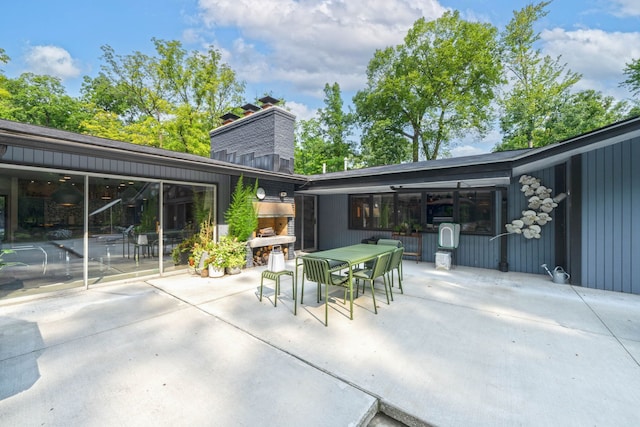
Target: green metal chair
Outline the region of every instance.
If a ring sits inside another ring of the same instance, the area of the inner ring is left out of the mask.
[[[356,281],[356,294],[358,291],[359,280],[363,279],[363,294],[367,280],[370,284],[375,313],[377,314],[377,308],[375,300],[374,282],[377,278],[382,277],[384,282],[386,298],[387,298],[387,304],[390,304],[389,295],[389,289],[386,274],[388,270],[389,263],[392,253],[388,252],[380,255],[375,259],[371,269],[365,269],[354,273],[353,276]]]
[[[340,286],[345,287],[344,303],[346,304],[346,296],[348,291],[350,298],[350,318],[353,319],[353,288],[348,276],[345,276],[332,272],[329,260],[303,257],[303,272],[301,294],[301,304],[303,304],[305,278],[310,281],[317,283],[317,301],[319,304],[321,297],[321,286],[325,284],[325,326],[328,326],[328,290],[330,286]]]
[[[399,284],[399,289],[403,295],[402,279],[403,281],[402,263],[402,259],[405,248],[399,247],[394,250],[391,256],[389,263],[387,275],[390,276],[390,285],[392,289],[394,286],[394,270],[397,271]],[[392,301],[393,299],[393,295],[391,291]]]
[[[380,239],[377,241],[377,245],[385,245],[389,246],[402,247],[402,243],[400,240],[392,239]],[[366,261],[364,265],[365,269],[371,269],[373,266],[373,261]],[[360,270],[362,269],[357,269]]]
[[[400,240],[392,239],[379,239],[377,242],[378,245],[389,245],[393,246],[400,247],[402,246],[402,242]]]

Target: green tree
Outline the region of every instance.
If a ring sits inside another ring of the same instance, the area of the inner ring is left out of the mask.
[[[376,51],[367,68],[367,87],[355,95],[354,100],[359,121],[363,129],[363,149],[374,164],[396,163],[406,160],[405,150],[380,148],[386,145],[395,145],[401,141],[410,145],[411,160],[418,161],[422,155],[427,159],[434,159],[446,154],[452,139],[473,130],[482,135],[488,131],[492,118],[491,105],[496,87],[501,81],[501,64],[499,60],[496,29],[492,25],[461,20],[458,12],[447,12],[441,18],[429,22],[422,18],[416,21],[404,39],[404,44]],[[385,153],[392,157],[379,157],[379,153]]]
[[[0,118],[8,118],[12,115],[11,111],[13,110],[10,99],[11,95],[7,87],[8,82],[8,78],[2,73],[2,69],[0,67]],[[10,61],[10,57],[8,56],[3,48],[0,48],[0,65],[8,63]]]
[[[353,114],[344,112],[340,87],[337,82],[332,85],[325,84],[324,90],[325,96],[325,108],[317,110],[317,118],[301,121],[298,125],[298,130],[296,135],[297,141],[295,149],[295,161],[294,165],[296,173],[307,174],[314,174],[321,173],[324,165],[329,172],[344,170],[344,158],[353,159],[354,155],[353,144],[349,139],[353,126]]]
[[[629,114],[629,116],[640,116],[640,58],[634,59],[629,63],[627,63],[623,72],[627,78],[621,84],[621,86],[626,87],[630,90],[634,99],[634,105]]]
[[[238,180],[234,191],[232,195],[231,202],[228,209],[225,213],[225,219],[228,225],[228,236],[239,241],[247,241],[258,226],[258,213],[253,203],[258,186],[258,181],[256,180],[253,186],[243,184],[243,176],[241,175]]]
[[[560,58],[554,59],[547,55],[543,57],[540,51],[532,46],[539,40],[540,35],[534,31],[533,26],[537,20],[547,15],[545,8],[550,2],[542,2],[535,5],[528,5],[520,11],[514,11],[514,16],[503,32],[501,38],[503,53],[503,59],[512,88],[502,96],[500,101],[503,111],[499,121],[503,136],[503,140],[495,149],[502,150],[542,146],[555,141],[549,138],[557,133],[549,129],[553,117],[557,117],[557,113],[563,109],[566,102],[571,99],[570,90],[581,78],[579,74],[566,70],[566,65],[559,62]]]
[[[313,118],[308,120],[301,120],[297,122],[295,135],[296,141],[294,148],[294,169],[295,173],[307,175],[317,174],[322,172],[322,166],[325,161],[324,150],[327,145],[322,134],[321,125],[317,118]]]
[[[631,92],[633,96],[640,96],[640,58],[636,59],[632,59],[631,63],[627,63],[623,72],[627,78],[621,84],[621,86],[627,87]]]
[[[76,132],[80,131],[80,123],[90,116],[80,101],[67,95],[64,87],[58,78],[46,75],[38,75],[31,73],[24,73],[14,80],[5,78],[0,81],[2,85],[0,92],[0,113],[3,118],[20,122],[44,126]]]
[[[550,115],[544,134],[540,136],[540,141],[551,143],[561,141],[575,136],[580,135],[623,119],[627,115],[628,105],[624,102],[617,102],[613,96],[604,96],[601,92],[593,90],[584,90],[570,95],[567,101],[562,103],[559,108]]]
[[[178,41],[153,40],[157,56],[150,56],[137,52],[126,56],[117,55],[110,46],[102,46],[104,64],[98,78],[86,78],[83,87],[83,99],[93,105],[96,112],[93,119],[83,123],[84,129],[102,136],[120,135],[124,140],[179,151],[208,156],[210,151],[208,131],[220,124],[219,116],[241,102],[244,85],[236,80],[235,74],[231,68],[222,62],[220,52],[210,47],[206,52],[186,51]]]

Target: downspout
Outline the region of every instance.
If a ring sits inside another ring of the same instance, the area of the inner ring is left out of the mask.
[[[500,239],[500,255],[499,270],[502,272],[508,272],[507,249],[508,251],[508,234],[503,234]],[[505,226],[507,222],[508,212],[507,208],[508,208],[507,192],[507,188],[501,188],[499,193],[501,200],[501,217],[499,222],[501,225],[501,231],[505,230]]]
[[[558,203],[554,217],[554,243],[555,261],[554,266],[561,266],[569,271],[567,261],[569,258],[567,248],[567,224],[568,220],[567,215],[566,203]],[[565,162],[554,167],[554,189],[553,193],[556,195],[567,192],[567,167]]]

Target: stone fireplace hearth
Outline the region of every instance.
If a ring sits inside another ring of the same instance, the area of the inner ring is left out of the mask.
[[[254,233],[254,237],[248,242],[247,261],[247,266],[252,266],[267,265],[269,254],[273,249],[274,246],[280,246],[286,259],[293,259],[295,255],[294,250],[294,244],[296,240],[294,223],[295,217],[295,208],[293,203],[277,202],[258,202],[256,206],[258,210],[258,227]]]

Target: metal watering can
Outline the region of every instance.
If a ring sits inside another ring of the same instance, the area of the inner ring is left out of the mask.
[[[542,264],[542,266],[550,276],[554,283],[563,284],[567,284],[570,278],[570,276],[562,267],[558,266],[552,272],[548,269],[546,264]]]

